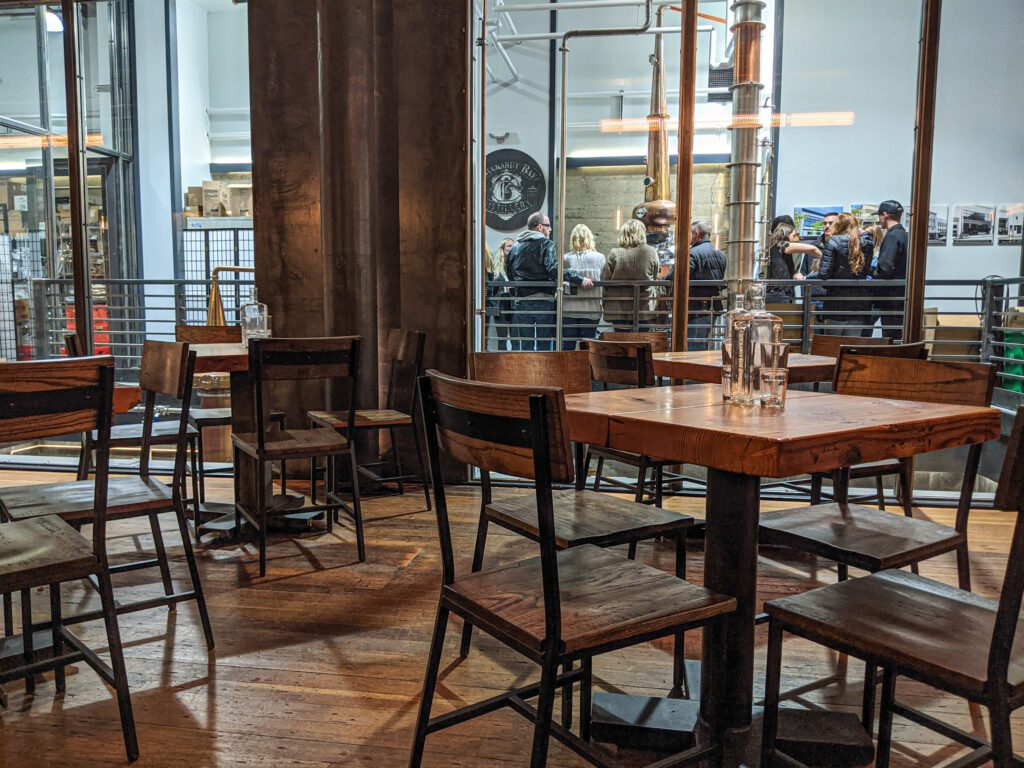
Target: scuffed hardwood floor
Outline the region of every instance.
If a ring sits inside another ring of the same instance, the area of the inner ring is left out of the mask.
[[[197,550],[216,637],[216,650],[207,654],[193,605],[185,604],[175,614],[161,608],[120,617],[142,755],[137,766],[287,766],[293,768],[397,768],[406,764],[440,578],[435,522],[415,485],[406,496],[366,499],[368,562],[357,564],[352,529],[343,523],[331,534],[317,530],[292,538],[282,533],[271,537],[267,578],[259,579],[253,544],[212,543]],[[116,707],[110,693],[89,668],[81,664],[69,673],[66,695],[55,696],[51,679],[37,686],[35,697],[26,697],[20,682],[8,683],[9,709],[0,713],[0,767],[125,765]],[[433,768],[510,768],[527,765],[532,726],[509,709],[429,737],[424,765]],[[486,697],[536,678],[535,666],[478,632],[470,658],[457,662],[457,631],[450,630],[434,713]],[[596,688],[657,695],[668,691],[671,671],[670,644],[663,642],[609,654],[595,662]],[[978,510],[971,519],[972,565],[976,592],[994,597],[1000,587],[1013,517],[1002,513]],[[834,569],[772,551],[761,555],[760,590],[764,599],[835,581]],[[893,766],[940,766],[962,752],[941,738],[897,717]],[[843,669],[843,660],[819,647],[790,637],[784,647],[783,687],[788,690]],[[962,728],[986,734],[984,713],[961,701],[901,679],[897,696]],[[841,681],[802,696],[803,704],[860,712],[861,664],[851,660]],[[479,496],[468,488],[449,493],[454,535],[463,555],[458,566],[469,568]],[[146,521],[111,524],[111,553],[115,561],[150,549],[151,539]],[[533,545],[492,527],[488,562],[531,555]],[[136,595],[162,594],[157,570],[122,574],[114,583]],[[183,555],[169,515],[163,524],[177,583],[188,582]],[[65,613],[99,605],[93,590],[71,584],[64,591]],[[668,544],[640,544],[640,558],[671,571],[674,554]],[[923,565],[923,574],[955,584],[955,562],[950,554]],[[62,477],[54,474],[2,472],[3,484],[51,482]],[[554,742],[548,765],[562,767],[586,765]],[[230,495],[230,480],[210,479],[209,499],[227,501]],[[666,506],[702,516],[702,500],[670,500]],[[702,580],[701,549],[690,545],[689,578]],[[762,686],[766,629],[759,627],[757,689]],[[102,623],[94,622],[78,630],[102,647]],[[951,525],[952,510],[920,510],[920,515]],[[699,634],[689,633],[688,657],[699,658]],[[43,611],[48,602],[43,595],[33,603]]]

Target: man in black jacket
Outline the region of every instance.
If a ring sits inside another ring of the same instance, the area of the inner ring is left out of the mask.
[[[878,206],[879,225],[886,231],[878,251],[877,264],[874,270],[873,278],[880,280],[906,280],[907,271],[908,233],[902,225],[901,220],[904,210],[900,203],[894,200],[886,200]],[[905,302],[905,284],[901,286],[885,286],[875,288],[875,295],[898,297],[897,300],[875,300],[874,307],[881,315],[883,336],[899,341],[902,337],[903,313]]]
[[[527,230],[518,237],[506,260],[506,274],[510,282],[543,283],[548,285],[512,286],[516,299],[514,305],[518,339],[513,339],[512,350],[535,351],[552,351],[556,328],[556,314],[555,295],[560,273],[565,280],[585,288],[593,288],[593,281],[572,270],[560,270],[554,242],[549,238],[552,230],[549,216],[537,211],[527,219]]]
[[[717,285],[695,285],[691,283],[689,293],[687,347],[687,351],[702,351],[708,349],[708,342],[716,311],[721,311],[722,307],[720,300],[721,287]],[[720,281],[724,279],[726,261],[724,253],[714,247],[710,240],[711,226],[708,222],[699,220],[692,223],[691,230],[689,264],[690,281]],[[674,267],[667,279],[671,282],[674,278]]]

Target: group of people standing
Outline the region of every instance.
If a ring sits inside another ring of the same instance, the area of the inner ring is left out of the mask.
[[[830,213],[824,217],[822,235],[813,243],[801,242],[792,217],[779,215],[772,223],[767,279],[821,281],[804,292],[804,300],[817,300],[820,318],[830,334],[851,337],[871,337],[877,322],[881,322],[883,335],[898,341],[902,335],[904,286],[855,285],[849,281],[890,280],[906,280],[908,234],[901,222],[904,209],[896,200],[886,200],[878,206],[878,224],[863,224],[850,213]],[[766,299],[771,303],[790,303],[796,298],[793,286],[770,284]]]
[[[568,250],[561,266],[551,236],[551,224],[548,216],[539,212],[531,215],[527,222],[527,229],[514,240],[508,238],[493,252],[486,250],[487,309],[501,349],[524,350],[549,351],[553,349],[556,332],[556,289],[559,280],[570,286],[563,299],[562,326],[563,349],[575,349],[579,339],[596,339],[602,318],[617,330],[633,330],[635,289],[631,286],[596,286],[596,282],[649,282],[658,280],[659,262],[657,250],[648,244],[646,226],[637,219],[627,220],[619,230],[618,245],[606,255],[597,250],[594,233],[584,224],[576,225],[571,232]],[[655,314],[648,305],[639,315],[640,328],[644,329],[653,323]],[[644,292],[645,305],[652,296]]]

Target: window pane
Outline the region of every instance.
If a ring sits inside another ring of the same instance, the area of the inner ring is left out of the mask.
[[[79,43],[80,69],[83,83],[82,96],[82,116],[88,146],[101,146],[121,152],[131,152],[131,101],[130,70],[127,65],[129,48],[124,19],[126,11],[123,0],[104,0],[95,2],[86,2],[79,5],[80,36]]]

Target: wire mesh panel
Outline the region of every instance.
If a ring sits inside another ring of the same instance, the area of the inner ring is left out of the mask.
[[[4,235],[0,235],[0,358],[12,360],[17,358],[17,348],[15,317],[15,304],[12,262],[11,237]]]
[[[183,234],[183,281],[182,308],[184,321],[190,324],[205,323],[209,296],[209,281],[216,267],[254,267],[254,242],[252,229],[206,229],[202,230],[186,230]],[[226,313],[229,305],[237,309],[248,295],[247,281],[232,281],[222,280],[222,293]]]

